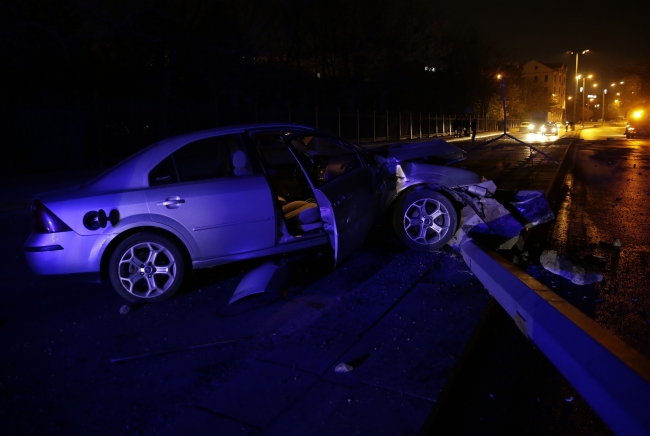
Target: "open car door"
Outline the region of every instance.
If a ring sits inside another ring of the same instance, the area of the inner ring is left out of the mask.
[[[335,256],[336,265],[361,246],[369,233],[377,216],[379,205],[378,172],[376,168],[363,160],[353,147],[338,139],[324,136],[293,136],[287,140],[291,150],[305,173],[314,193],[315,199],[319,207],[323,226],[329,237]]]

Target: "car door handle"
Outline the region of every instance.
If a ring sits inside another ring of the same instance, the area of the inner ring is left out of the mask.
[[[185,200],[180,198],[180,197],[175,196],[177,197],[168,197],[165,201],[161,201],[157,202],[157,206],[164,206],[168,208],[169,209],[174,209],[180,207],[180,205],[185,203]]]

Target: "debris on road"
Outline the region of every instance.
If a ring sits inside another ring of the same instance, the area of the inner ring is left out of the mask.
[[[544,250],[540,257],[540,262],[544,268],[548,271],[570,280],[574,284],[583,285],[603,281],[603,276],[599,273],[574,264],[566,256],[558,255],[555,250]]]
[[[278,269],[285,265],[284,264],[269,261],[250,271],[245,275],[239,283],[229,302],[231,304],[244,297],[255,294],[265,292]]]
[[[351,366],[345,363],[340,363],[338,364],[337,364],[334,370],[337,373],[346,373],[352,371],[354,368]]]
[[[130,306],[128,305],[122,305],[119,310],[119,313],[123,315],[129,313],[130,309]]]
[[[515,247],[521,251],[523,250],[523,241],[521,237],[521,231],[552,220],[555,218],[542,191],[521,190],[516,192],[496,191],[493,197],[476,198],[474,202],[463,207],[459,218],[460,222],[459,229],[449,243],[452,248],[459,250],[461,245],[469,239],[481,238],[482,240],[489,239],[497,250],[509,250]]]

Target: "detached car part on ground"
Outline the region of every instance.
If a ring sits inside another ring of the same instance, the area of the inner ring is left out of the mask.
[[[330,244],[337,263],[361,245],[375,222],[387,212],[398,237],[409,247],[424,251],[435,250],[448,243],[458,229],[458,213],[464,205],[473,205],[481,197],[494,190],[474,172],[442,165],[463,158],[464,151],[441,140],[408,145],[398,144],[366,150],[338,138],[304,126],[285,124],[266,124],[222,128],[186,134],[161,141],[135,154],[84,185],[40,195],[32,203],[33,229],[24,247],[28,263],[36,274],[88,274],[94,279],[108,281],[121,296],[131,302],[153,302],[169,298],[181,287],[190,270]]]

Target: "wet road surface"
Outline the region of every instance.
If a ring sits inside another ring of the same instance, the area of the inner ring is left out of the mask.
[[[563,202],[552,231],[552,248],[569,256],[575,264],[584,266],[602,274],[602,281],[584,289],[582,297],[592,307],[586,308],[589,315],[599,323],[637,350],[650,357],[650,285],[648,281],[650,258],[650,139],[626,139],[621,134],[614,136],[617,129],[607,128],[586,129],[570,157],[571,167],[563,182]]]

